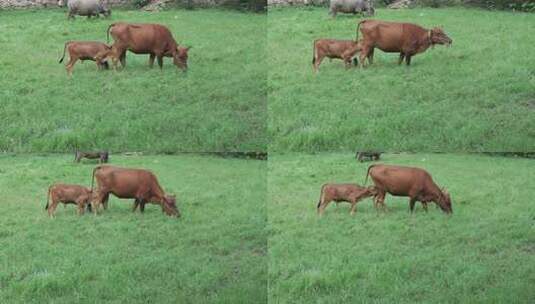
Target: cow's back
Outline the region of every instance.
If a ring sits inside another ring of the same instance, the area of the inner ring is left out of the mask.
[[[170,31],[164,26],[157,24],[135,24],[119,23],[112,26],[110,33],[115,41],[127,46],[129,50],[135,53],[151,53],[159,51],[165,51],[169,48],[173,48],[176,49],[176,43]]]
[[[424,170],[419,168],[397,166],[385,165],[375,165],[370,168],[369,173],[377,188],[384,190],[394,195],[406,196],[413,191],[417,191],[424,186],[425,180],[431,176]]]

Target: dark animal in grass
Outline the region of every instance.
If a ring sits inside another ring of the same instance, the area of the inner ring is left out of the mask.
[[[118,52],[121,64],[124,67],[126,63],[126,51],[128,50],[136,54],[149,54],[149,66],[152,67],[156,57],[159,67],[163,68],[163,57],[172,57],[175,65],[184,71],[187,71],[188,65],[188,52],[191,47],[183,47],[178,45],[168,28],[159,24],[137,24],[120,22],[122,23],[114,23],[109,26],[107,32],[108,42],[110,34],[114,40],[114,47]]]
[[[67,49],[70,59],[66,66],[67,73],[72,76],[73,65],[79,60],[87,60],[96,61],[97,69],[108,68],[107,62],[103,63],[95,60],[95,56],[100,52],[107,51],[111,48],[104,43],[92,41],[70,41],[65,43],[64,47],[64,51],[59,63],[63,62],[65,55]]]
[[[426,29],[418,25],[409,23],[390,22],[377,20],[363,20],[358,23],[357,30],[357,40],[359,35],[359,29],[362,34],[362,50],[360,53],[360,66],[364,65],[364,60],[367,59],[369,64],[373,63],[374,48],[378,48],[383,51],[389,53],[400,53],[398,64],[401,64],[405,60],[407,65],[410,65],[412,56],[425,52],[429,47],[433,47],[436,44],[447,45],[451,45],[452,41],[441,28],[437,27],[430,29]]]
[[[50,217],[53,217],[57,206],[59,203],[70,204],[76,204],[78,208],[78,214],[82,215],[86,206],[90,212],[91,210],[90,204],[92,197],[92,192],[89,188],[77,185],[61,184],[57,183],[49,187],[47,197],[47,203],[44,210],[47,210]]]
[[[323,215],[325,209],[329,203],[333,201],[337,202],[347,202],[351,203],[351,207],[350,214],[353,215],[356,211],[356,206],[357,202],[367,197],[375,196],[375,191],[373,187],[363,187],[357,184],[351,184],[347,183],[345,184],[324,184],[321,189],[320,199],[317,205],[317,211],[320,216]]]
[[[87,16],[89,19],[93,16],[99,17],[101,13],[106,17],[111,17],[111,11],[104,2],[103,0],[58,0],[58,6],[64,6],[65,3],[67,3],[68,10],[67,19],[74,19],[74,15]]]
[[[161,206],[163,212],[170,216],[180,217],[180,211],[177,209],[175,196],[166,195],[154,174],[148,170],[123,168],[106,165],[99,165],[93,171],[91,187],[93,190],[94,181],[96,178],[97,188],[95,191],[94,210],[95,214],[99,206],[103,205],[106,206],[110,193],[121,199],[134,199],[133,212],[140,206],[140,211],[144,213],[145,204],[150,203],[157,204]]]
[[[76,151],[75,154],[75,162],[80,162],[82,158],[91,159],[98,159],[100,164],[101,163],[107,163],[109,160],[109,152],[105,151],[92,152]]]
[[[363,152],[358,152],[356,153],[356,157],[359,162],[370,161],[376,161],[380,159],[381,152],[378,152],[367,151]]]
[[[375,12],[372,2],[369,0],[330,0],[330,7],[329,14],[334,18],[338,12],[355,14],[360,13],[365,13],[369,16],[374,16]]]
[[[369,166],[365,181],[365,185],[369,175],[373,181],[377,192],[374,199],[375,207],[379,205],[386,209],[384,202],[386,192],[394,196],[402,196],[410,198],[409,205],[411,214],[413,212],[415,203],[419,200],[427,212],[427,203],[434,202],[444,213],[452,213],[452,207],[450,195],[445,189],[442,189],[437,186],[428,172],[419,168],[377,164]]]
[[[350,40],[324,39],[318,39],[314,41],[313,48],[313,57],[312,61],[313,67],[315,72],[318,72],[319,67],[322,61],[325,57],[330,58],[342,59],[344,61],[346,69],[350,67],[352,63],[352,59],[356,59],[355,54],[361,50],[361,43],[356,41]]]

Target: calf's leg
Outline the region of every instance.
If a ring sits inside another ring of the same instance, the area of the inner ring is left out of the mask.
[[[76,62],[77,62],[78,58],[76,57],[70,57],[70,59],[67,65],[66,64],[66,69],[69,76],[73,75],[72,74],[73,67]]]

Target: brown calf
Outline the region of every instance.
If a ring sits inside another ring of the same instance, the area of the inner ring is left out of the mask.
[[[65,56],[66,49],[68,50],[70,59],[66,66],[67,73],[72,76],[73,65],[79,60],[87,60],[96,61],[97,69],[108,68],[108,64],[100,62],[95,60],[95,56],[100,52],[106,51],[110,49],[110,47],[104,43],[92,41],[71,41],[65,43],[63,55],[59,61],[59,63],[62,63]]]
[[[352,216],[356,211],[356,203],[364,198],[369,197],[375,195],[375,191],[373,187],[363,187],[357,184],[324,184],[322,187],[319,201],[317,205],[317,211],[320,216],[323,215],[324,210],[331,201],[340,202],[349,202],[352,206],[350,212]]]
[[[365,185],[369,174],[371,177],[376,187],[375,204],[376,208],[380,204],[386,209],[384,202],[386,192],[394,196],[404,196],[410,198],[410,212],[413,212],[416,201],[421,201],[427,212],[427,203],[432,202],[436,203],[445,213],[452,213],[452,209],[450,195],[445,189],[441,189],[437,186],[428,171],[418,168],[376,164],[378,165],[371,165],[368,169],[365,181]]]
[[[323,39],[318,39],[314,41],[313,48],[313,57],[312,61],[313,67],[315,72],[318,72],[319,66],[325,57],[332,58],[341,59],[344,61],[346,69],[350,67],[355,54],[361,50],[361,42],[349,40]]]
[[[367,57],[369,64],[373,63],[374,48],[378,48],[383,51],[389,53],[400,53],[398,64],[401,64],[404,59],[409,66],[411,62],[411,57],[417,54],[425,52],[429,47],[438,44],[444,44],[451,45],[452,41],[444,32],[441,28],[426,29],[418,25],[409,23],[388,22],[377,20],[363,20],[358,23],[357,30],[357,40],[359,33],[359,29],[363,36],[362,43],[362,50],[360,54],[360,65],[363,66]]]
[[[45,209],[48,210],[48,215],[53,218],[55,210],[59,202],[66,204],[76,204],[78,207],[78,214],[82,215],[86,206],[89,208],[92,197],[91,189],[81,186],[77,185],[59,184],[55,184],[49,187],[47,197],[47,203]]]

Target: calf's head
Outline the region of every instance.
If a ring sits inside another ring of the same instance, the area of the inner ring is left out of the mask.
[[[432,44],[439,44],[446,45],[450,46],[452,43],[452,39],[448,37],[446,33],[440,28],[439,27],[435,27],[429,31],[429,38]]]
[[[164,212],[168,215],[171,216],[176,217],[180,217],[181,215],[176,205],[176,198],[173,194],[173,196],[166,195],[162,204]]]
[[[177,46],[175,55],[173,57],[173,61],[176,66],[184,71],[187,71],[188,65],[187,60],[188,62],[188,52],[191,47],[183,47]]]

